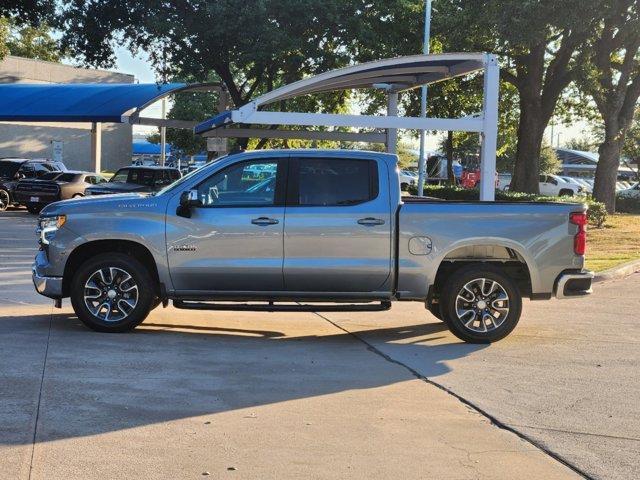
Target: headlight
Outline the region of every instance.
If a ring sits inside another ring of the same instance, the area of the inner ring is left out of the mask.
[[[40,238],[40,240],[43,244],[48,245],[50,240],[58,229],[62,227],[66,222],[66,215],[57,215],[59,216],[43,217],[39,219],[38,229]]]

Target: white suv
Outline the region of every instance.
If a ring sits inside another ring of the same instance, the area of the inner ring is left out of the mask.
[[[540,194],[547,196],[570,196],[582,193],[582,187],[565,181],[560,176],[548,174],[546,175],[540,175],[539,186]]]

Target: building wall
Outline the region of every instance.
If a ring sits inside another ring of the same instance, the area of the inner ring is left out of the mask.
[[[91,157],[91,138],[90,133],[91,123],[46,123],[0,122],[0,157],[52,158],[52,141],[63,141],[63,160],[69,169],[92,170]],[[56,63],[8,56],[0,64],[0,83],[134,83],[134,77],[130,75],[100,70],[79,68]],[[132,150],[132,126],[124,124],[102,123],[102,169],[112,171],[131,162]]]

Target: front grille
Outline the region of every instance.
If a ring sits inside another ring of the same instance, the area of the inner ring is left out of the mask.
[[[30,183],[23,183],[19,182],[16,186],[15,191],[27,194],[34,194],[36,193],[48,195],[57,195],[59,191],[58,185],[54,184],[50,184],[44,183],[40,184]]]

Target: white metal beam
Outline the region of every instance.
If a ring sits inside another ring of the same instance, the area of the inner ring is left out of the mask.
[[[495,201],[495,194],[496,155],[497,141],[498,107],[499,85],[499,67],[495,55],[487,55],[484,72],[483,119],[483,125],[481,136],[480,177],[480,201]]]
[[[356,142],[379,143],[386,143],[387,137],[385,133],[371,132],[360,133],[356,132],[293,130],[282,130],[278,129],[274,130],[261,128],[221,128],[212,130],[201,135],[207,137],[234,138],[263,138],[286,139],[322,140],[335,141]]]
[[[328,114],[302,113],[296,112],[275,112],[247,110],[243,107],[238,110],[232,111],[232,122],[248,124],[324,126],[370,128],[385,129],[389,128],[404,129],[421,129],[447,131],[452,130],[456,131],[481,132],[483,128],[483,120],[479,118],[470,118],[450,119],[384,116]],[[253,105],[249,104],[244,107]]]
[[[398,111],[398,106],[399,94],[395,91],[390,90],[387,94],[387,117],[397,117]],[[397,141],[398,135],[397,128],[387,128],[387,133],[386,152],[395,154],[397,151]]]
[[[93,171],[97,173],[101,173],[101,150],[102,128],[102,124],[99,122],[93,122],[91,128],[91,155]]]

